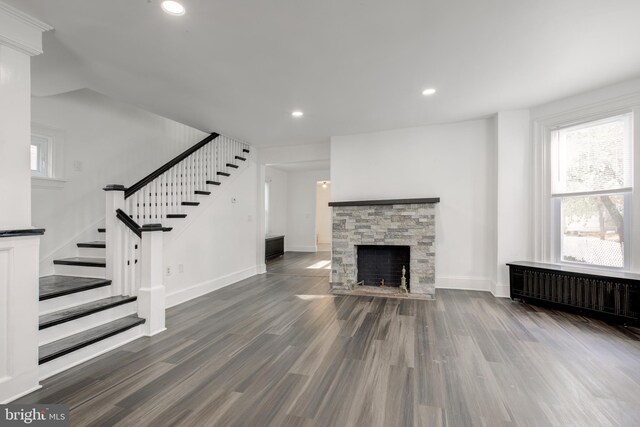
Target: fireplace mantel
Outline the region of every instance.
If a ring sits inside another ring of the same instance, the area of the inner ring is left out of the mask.
[[[333,202],[329,202],[329,206],[361,206],[384,205],[390,205],[413,204],[434,204],[440,202],[440,197],[434,198],[423,198],[401,199],[372,200],[358,201],[349,201]]]

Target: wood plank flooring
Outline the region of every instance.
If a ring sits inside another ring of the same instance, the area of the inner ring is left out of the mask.
[[[328,253],[311,254],[289,253],[269,264],[268,274],[251,278],[168,310],[167,331],[152,338],[143,338],[43,382],[43,388],[19,401],[70,404],[72,426],[463,426],[640,426],[640,341],[635,332],[575,316],[528,306],[478,291],[438,291],[435,301],[406,300],[328,295]]]

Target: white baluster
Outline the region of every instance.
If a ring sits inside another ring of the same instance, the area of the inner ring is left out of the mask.
[[[196,154],[196,188],[198,189],[202,189],[202,185],[200,184],[202,183],[201,176],[201,166],[202,161],[201,154],[201,150],[197,150],[195,154]]]
[[[158,186],[157,205],[156,210],[157,214],[156,218],[156,222],[161,222],[162,214],[163,210],[164,192],[164,185],[163,180],[164,174],[161,174],[158,178]]]
[[[195,163],[194,186],[195,191],[196,190],[200,190],[200,160],[200,152],[201,151],[197,150],[194,157]]]
[[[215,140],[207,144],[207,180],[215,180],[215,179],[212,174],[212,152],[215,141]]]
[[[216,160],[215,154],[216,150],[217,142],[217,138],[210,143],[210,174],[211,178],[209,178],[213,181],[216,181],[217,179],[215,172],[216,168],[215,160]]]
[[[149,216],[148,223],[152,223],[155,222],[156,212],[155,202],[156,198],[156,184],[157,180],[153,180],[153,181],[149,183],[149,210],[150,214]]]
[[[134,241],[138,248],[135,252],[135,259],[133,263],[133,283],[134,295],[138,296],[141,282],[140,273],[140,268],[141,260],[143,255],[143,251],[141,238],[134,236]]]
[[[156,198],[156,218],[155,223],[161,222],[163,206],[162,207],[164,187],[163,182],[163,173],[157,179],[158,182],[157,187],[158,192]]]
[[[139,257],[139,251],[135,247],[137,243],[137,237],[132,231],[130,234],[131,238],[130,239],[130,249],[131,259],[130,263],[131,267],[130,272],[130,289],[131,295],[137,295],[136,276],[136,261]]]
[[[203,148],[199,150],[200,164],[200,170],[199,179],[200,189],[202,190],[206,190],[205,169],[205,151],[204,146]]]
[[[183,194],[184,188],[183,190],[184,184],[184,162],[182,162],[178,164],[178,174],[177,189],[178,187],[177,196],[177,203],[175,207],[174,208],[174,212],[177,212],[178,207],[181,201],[182,201]]]
[[[205,152],[204,147],[202,147],[204,148],[199,150],[200,164],[200,173],[199,177],[200,183],[200,189],[202,190],[206,190],[205,167],[206,163],[205,162]]]
[[[164,219],[166,215],[166,211],[167,207],[169,194],[168,193],[169,191],[167,183],[168,179],[168,172],[165,172],[162,176],[162,194],[161,217],[161,223],[164,222]]]
[[[124,244],[123,248],[124,260],[124,266],[125,270],[124,279],[123,293],[126,295],[130,295],[130,261],[131,257],[130,252],[130,242],[131,236],[130,238],[131,231],[127,228],[125,232]]]
[[[197,151],[192,155],[193,157],[193,163],[194,167],[193,180],[194,191],[199,189],[198,186],[199,182],[198,177],[199,159],[198,155],[198,151]]]
[[[146,192],[146,186],[140,190],[139,205],[139,220],[136,222],[139,224],[143,224],[145,219],[146,207],[145,208]]]
[[[220,142],[219,139],[215,139],[217,140],[214,140],[215,144],[213,148],[213,170],[212,177],[213,175],[215,181],[219,180],[218,179],[217,171],[219,170],[218,167],[218,158],[219,146]]]
[[[198,186],[199,184],[199,175],[198,177],[199,161],[198,152],[195,152],[193,156],[194,171],[193,178],[194,191],[199,190]],[[195,196],[194,194],[194,198],[195,200]]]
[[[183,196],[185,200],[190,201],[193,193],[193,160],[192,156],[191,156],[187,158],[188,171],[187,176],[187,193]]]
[[[177,182],[178,166],[174,166],[171,170],[170,178],[171,180],[171,207],[169,211],[167,212],[171,212],[174,208],[176,204],[177,196]]]
[[[137,223],[139,223],[141,219],[141,213],[140,198],[141,194],[139,190],[138,192],[135,193],[135,204],[134,202],[135,210],[135,216],[133,217]]]

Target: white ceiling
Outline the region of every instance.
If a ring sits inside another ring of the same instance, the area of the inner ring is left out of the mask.
[[[34,93],[41,96],[87,87],[206,131],[216,131],[243,139],[258,146],[315,143],[339,135],[485,117],[500,110],[532,106],[640,75],[640,0],[320,0],[182,0],[188,11],[184,17],[170,17],[161,11],[158,0],[4,0],[57,28],[45,36],[45,55],[34,59]],[[421,96],[421,90],[433,86],[439,90],[431,99]],[[294,108],[304,110],[305,117],[295,120],[289,115]]]

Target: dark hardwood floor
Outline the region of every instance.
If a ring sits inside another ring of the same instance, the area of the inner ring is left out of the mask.
[[[72,425],[125,426],[499,426],[636,426],[640,425],[640,339],[631,331],[576,316],[534,308],[479,292],[461,291],[438,291],[436,301],[406,300],[328,295],[328,253],[316,254],[289,253],[269,264],[269,271],[168,310],[167,331],[152,338],[143,338],[45,381],[42,389],[23,398],[19,402],[69,403]]]

